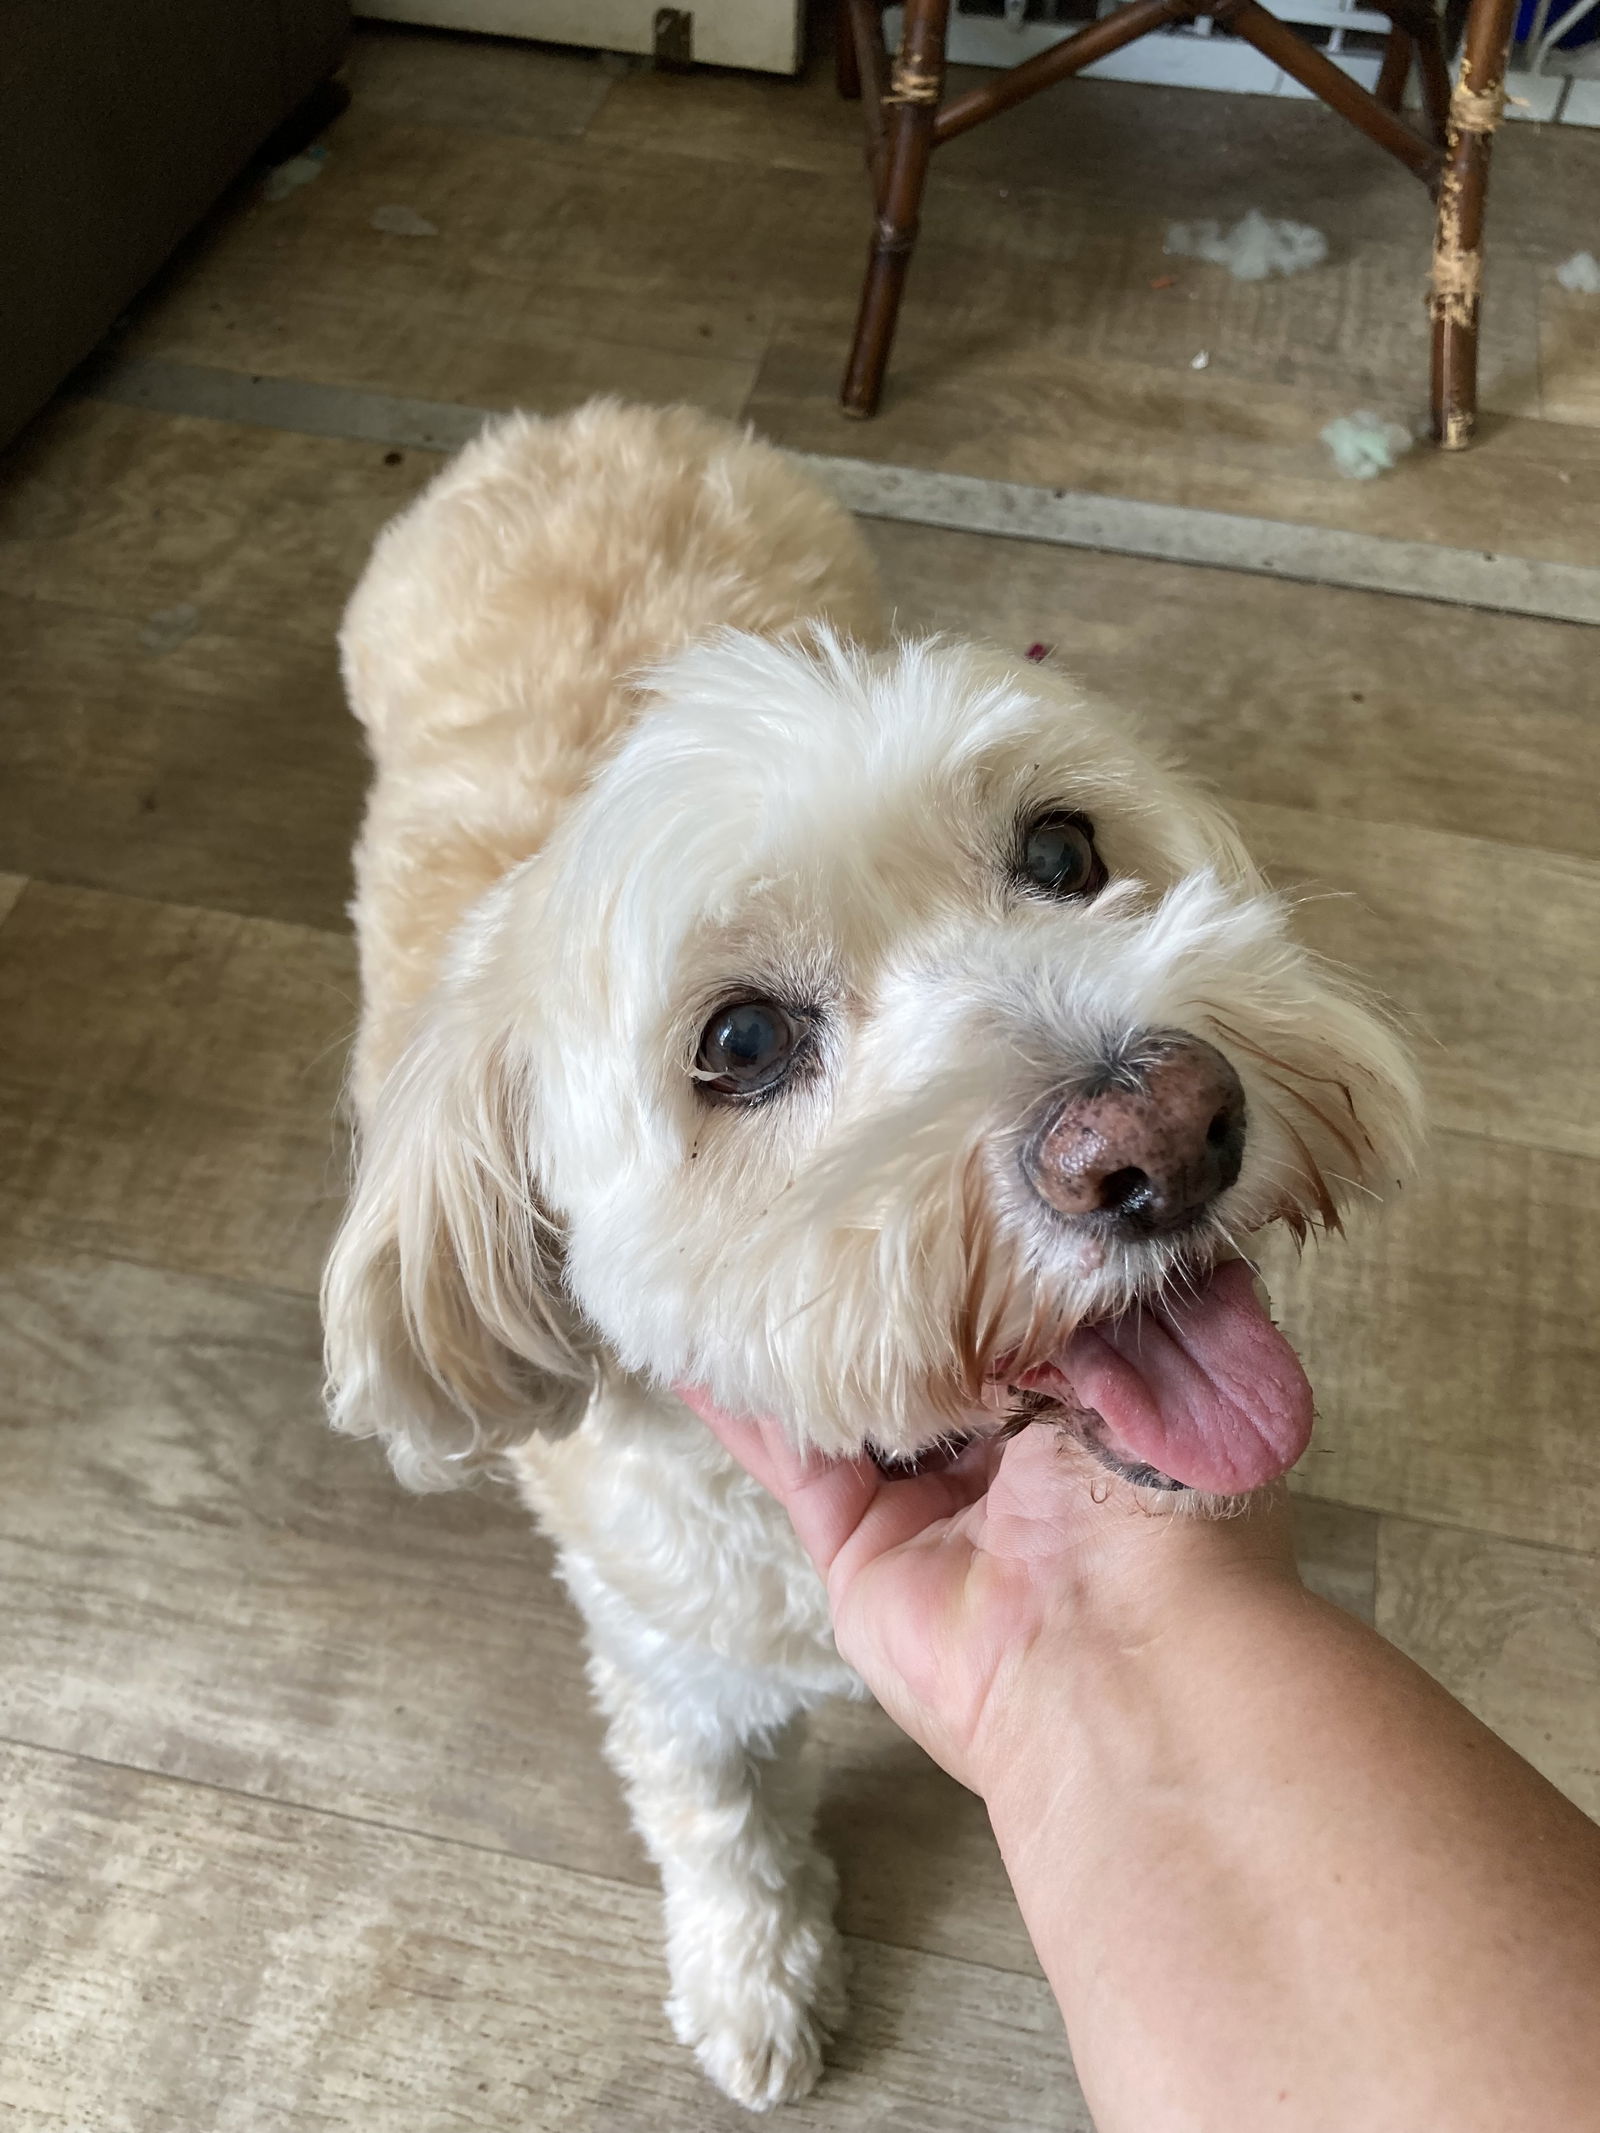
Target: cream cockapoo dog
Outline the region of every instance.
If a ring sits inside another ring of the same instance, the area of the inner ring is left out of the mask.
[[[587,1626],[610,1752],[663,1878],[674,2027],[726,2093],[757,2109],[806,2092],[841,2000],[832,1870],[811,1839],[812,1799],[787,1729],[808,1706],[860,1687],[833,1649],[823,1591],[782,1516],[669,1390],[689,1382],[729,1411],[774,1414],[822,1450],[908,1460],[1006,1407],[1065,1416],[1105,1462],[1149,1489],[1228,1495],[1276,1476],[1301,1453],[1311,1421],[1304,1379],[1232,1257],[1264,1223],[1331,1224],[1345,1193],[1385,1188],[1403,1166],[1416,1106],[1410,1068],[1388,1027],[1304,951],[1222,815],[1107,710],[1052,673],[989,648],[889,641],[870,560],[849,518],[774,451],[701,414],[596,403],[565,419],[497,421],[383,534],[343,625],[344,673],[377,767],[356,864],[364,1007],[353,1072],[360,1170],[324,1289],[333,1416],[341,1428],[384,1438],[402,1481],[444,1487],[490,1459],[509,1469],[550,1536]],[[1057,1365],[1070,1339],[1094,1401],[1073,1400]]]

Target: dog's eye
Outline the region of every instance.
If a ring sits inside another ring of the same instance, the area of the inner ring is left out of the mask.
[[[709,1092],[745,1098],[769,1092],[784,1078],[793,1063],[803,1031],[793,1015],[770,1000],[754,999],[725,1005],[704,1025],[695,1066],[695,1076]]]
[[[1059,898],[1083,897],[1095,894],[1107,881],[1106,869],[1095,847],[1093,824],[1083,815],[1069,812],[1054,812],[1040,816],[1024,826],[1016,870],[1025,884]]]

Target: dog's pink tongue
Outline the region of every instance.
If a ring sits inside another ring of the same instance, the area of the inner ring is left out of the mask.
[[[1306,1448],[1312,1429],[1312,1393],[1300,1362],[1261,1304],[1249,1266],[1234,1260],[1215,1269],[1194,1295],[1173,1304],[1146,1305],[1076,1335],[1057,1365],[1079,1401],[1102,1416],[1112,1448],[1200,1491],[1235,1494],[1262,1486],[1291,1468]]]

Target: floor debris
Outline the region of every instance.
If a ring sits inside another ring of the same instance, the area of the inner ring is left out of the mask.
[[[438,227],[410,207],[400,204],[391,204],[378,207],[371,216],[371,226],[379,231],[402,236],[422,238],[438,236]]]
[[[156,655],[167,653],[186,641],[198,629],[201,619],[201,610],[193,603],[180,603],[169,608],[156,611],[149,615],[140,634],[139,642],[144,649]]]
[[[1323,428],[1319,435],[1331,453],[1340,472],[1353,479],[1367,480],[1392,469],[1415,441],[1412,432],[1402,424],[1386,420],[1370,410],[1360,410],[1347,417],[1338,417]]]
[[[279,202],[319,177],[330,152],[326,146],[319,143],[269,170],[262,188],[262,198],[269,203]]]
[[[1556,269],[1556,278],[1562,287],[1573,293],[1585,295],[1600,295],[1600,262],[1592,252],[1580,251],[1572,256]]]
[[[1250,282],[1276,275],[1286,277],[1313,269],[1327,260],[1329,247],[1325,235],[1313,227],[1292,221],[1269,218],[1253,208],[1226,233],[1216,219],[1169,225],[1163,249],[1166,255],[1195,258],[1226,267],[1235,280]]]

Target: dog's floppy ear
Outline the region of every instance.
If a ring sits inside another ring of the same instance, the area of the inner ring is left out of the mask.
[[[487,1458],[543,1428],[570,1428],[583,1413],[594,1375],[561,1285],[561,1239],[538,1203],[529,1162],[534,1092],[506,1034],[473,1014],[470,979],[447,976],[423,1011],[411,1042],[379,1090],[361,1136],[354,1193],[330,1255],[322,1288],[329,1411],[335,1428],[384,1440],[400,1481],[417,1490],[451,1487]]]

